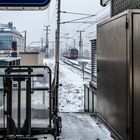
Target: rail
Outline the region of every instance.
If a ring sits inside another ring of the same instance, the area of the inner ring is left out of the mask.
[[[75,68],[76,69],[81,70],[79,71],[83,71],[80,66],[80,65],[73,63],[69,61],[67,61],[63,59],[61,59],[61,61],[68,65],[69,65]],[[86,74],[91,76],[91,72],[89,72],[86,70],[83,72],[86,73]],[[89,69],[90,71],[92,70],[90,69]]]

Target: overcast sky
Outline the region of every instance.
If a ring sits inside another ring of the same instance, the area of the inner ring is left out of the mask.
[[[57,5],[56,4],[56,0],[51,0],[50,6],[46,10],[42,11],[0,11],[0,23],[4,23],[13,22],[18,31],[22,31],[27,30],[27,44],[28,44],[33,41],[41,41],[39,40],[43,37],[45,37],[45,35],[43,31],[44,25],[48,25],[51,24],[50,29],[50,35],[49,37],[50,41],[54,41],[54,34],[56,27],[56,9]],[[91,14],[94,14],[101,10],[102,8],[100,5],[100,0],[61,0],[61,11],[75,12]],[[78,39],[78,32],[77,34],[76,30],[82,30],[91,25],[79,24],[67,24],[61,26],[61,33],[65,33],[69,32],[71,34],[68,36],[73,36],[73,38]],[[79,16],[67,14],[62,14],[61,17],[61,21],[67,21],[72,19],[84,17],[85,16]],[[83,36],[89,36],[91,31],[92,32],[94,31],[94,27],[90,26],[92,27],[89,28],[90,32],[86,30],[84,34],[83,32]],[[92,19],[88,19],[89,21],[93,21],[96,19],[90,18]]]

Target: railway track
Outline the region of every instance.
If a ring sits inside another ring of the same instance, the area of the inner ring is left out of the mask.
[[[77,64],[63,58],[59,59],[66,64],[73,67],[74,68],[79,70],[83,72],[82,67],[81,69],[80,65]],[[89,68],[85,68],[84,73],[91,76],[91,69]]]

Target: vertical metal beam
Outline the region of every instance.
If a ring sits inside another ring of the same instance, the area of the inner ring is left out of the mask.
[[[79,58],[81,59],[83,56],[83,47],[82,36],[82,32],[85,32],[83,31],[76,31],[80,33],[79,48]]]
[[[27,127],[27,134],[30,135],[31,135],[31,78],[28,78],[27,82],[26,83],[26,113]],[[31,74],[31,70],[29,67],[29,71],[28,74]]]
[[[48,37],[49,33],[49,26],[45,26],[46,29],[44,29],[46,32],[46,39],[45,52],[45,57],[48,58],[49,56],[49,50],[48,52],[49,48],[49,41]]]
[[[25,37],[24,35],[25,39],[24,50],[25,53],[26,51],[26,38],[27,32],[25,30]]]
[[[74,43],[74,49],[76,45],[75,39],[73,39]]]
[[[41,49],[44,50],[43,45],[43,38],[41,38]]]
[[[45,91],[43,91],[42,102],[43,100],[43,105],[45,105]],[[45,86],[45,76],[44,78],[44,88]]]
[[[12,130],[12,127],[10,121],[11,123],[10,118],[12,118],[12,82],[10,78],[6,78],[7,84],[7,134],[11,134]]]
[[[51,123],[52,115],[53,111],[52,113],[52,100],[53,96],[52,94],[52,90],[51,86],[52,88],[51,84],[52,80],[51,73],[51,69],[47,69],[49,70],[48,74],[49,72],[49,123],[50,129],[52,127]]]
[[[21,120],[21,81],[18,81],[18,117],[17,115],[18,119],[17,125],[18,127],[18,134],[20,134]]]

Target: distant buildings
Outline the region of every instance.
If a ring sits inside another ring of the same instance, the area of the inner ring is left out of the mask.
[[[14,23],[10,22],[7,24],[0,24],[0,54],[8,54],[8,53],[10,54],[13,49],[12,47],[14,46],[14,52],[15,50],[16,48],[17,53],[25,51],[24,50],[24,38],[21,34],[21,33],[18,32],[14,26],[13,28],[13,24]]]

